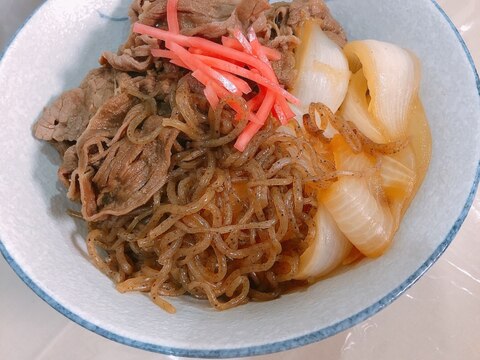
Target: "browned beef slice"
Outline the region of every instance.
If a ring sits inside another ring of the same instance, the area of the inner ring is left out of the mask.
[[[87,128],[78,140],[76,150],[79,159],[77,172],[83,216],[87,221],[96,221],[105,219],[109,215],[123,215],[143,205],[164,185],[170,164],[171,148],[178,132],[171,129],[164,129],[157,139],[144,145],[137,145],[130,142],[127,137],[122,137],[117,141],[110,143],[117,133],[130,109],[138,103],[138,99],[125,93],[121,93],[108,100],[90,121]],[[99,143],[109,145],[105,158],[98,164],[91,161]],[[149,133],[159,124],[146,121],[143,127],[143,132]],[[135,82],[139,89],[149,88],[148,77]]]
[[[217,38],[227,34],[229,29],[233,29],[236,26],[240,26],[245,30],[254,23],[258,25],[257,19],[264,16],[264,11],[270,7],[268,1],[260,0],[244,0],[231,2],[231,4],[210,0],[197,2],[199,6],[195,9],[190,6],[196,1],[186,1],[185,10],[179,17],[181,28],[181,32],[191,36],[195,35],[210,38]],[[217,16],[212,15],[212,8],[216,10]],[[262,30],[255,28],[256,32]]]
[[[130,6],[128,14],[132,23],[136,22],[138,19],[139,14],[143,11],[144,0],[133,0]]]
[[[37,138],[44,140],[61,142],[66,141],[75,141],[80,136],[87,126],[89,120],[103,103],[114,94],[114,86],[113,73],[111,69],[100,68],[91,71],[84,80],[79,88],[76,88],[66,92],[53,102],[53,104],[46,108],[34,127],[34,133]]]
[[[130,108],[136,104],[137,100],[125,93],[122,93],[109,99],[98,111],[89,123],[87,128],[79,138],[76,145],[76,152],[78,156],[78,166],[77,171],[82,208],[82,212],[85,218],[96,212],[96,192],[90,179],[94,176],[95,170],[91,163],[90,158],[95,149],[96,144],[103,143],[108,141],[113,138],[124,119]]]
[[[247,0],[242,0],[238,5],[236,9],[236,14],[238,18],[242,23],[243,25],[247,25],[254,22],[259,16],[263,15],[266,10],[270,8],[269,1]]]
[[[103,105],[105,101],[113,96],[115,89],[116,73],[111,69],[103,67],[92,70],[87,76],[79,87],[85,91],[85,103],[87,106],[88,114],[89,118],[93,117],[99,108]]]
[[[342,27],[332,16],[324,0],[293,0],[290,6],[287,24],[295,29],[297,27],[304,21],[310,19],[316,19],[321,21],[320,25],[325,32],[334,34],[333,38],[338,42],[343,42],[339,45],[345,45],[346,37]]]
[[[158,73],[153,70],[149,70],[144,76],[140,76],[132,78],[124,83],[128,84],[130,88],[138,89],[138,91],[149,96],[166,95],[170,92],[175,85],[176,79],[172,77],[164,79],[163,75]]]
[[[150,56],[142,60],[136,60],[130,53],[117,54],[110,52],[104,52],[100,59],[100,65],[109,65],[118,70],[133,72],[142,72],[146,71],[149,67],[151,63],[151,58]]]
[[[77,168],[78,164],[78,157],[76,151],[76,146],[74,145],[68,148],[65,152],[63,156],[63,161],[58,170],[58,175],[59,179],[64,185],[67,189],[70,185],[70,178],[73,171]]]
[[[96,114],[90,121],[86,129],[78,139],[76,146],[79,157],[79,168],[86,167],[88,164],[89,158],[89,147],[98,143],[106,141],[114,137],[118,129],[121,125],[126,115],[132,106],[136,104],[138,100],[131,96],[125,93],[121,93],[118,95],[114,96],[105,102],[102,107],[98,110]]]
[[[193,36],[193,35],[211,38],[218,38],[228,33],[228,29],[233,28],[238,25],[246,29],[252,24],[256,32],[262,31],[266,24],[264,12],[270,6],[266,0],[228,0],[224,1],[210,0],[180,0],[178,4],[178,10],[181,32],[186,35]],[[116,69],[124,71],[144,72],[153,65],[153,60],[148,50],[151,47],[158,47],[157,41],[147,37],[130,34],[129,38],[117,53],[105,52],[100,59],[100,64],[108,64]],[[132,5],[130,13],[132,21],[138,21],[151,26],[166,27],[166,0],[158,0],[144,3],[135,0]]]
[[[238,0],[226,0],[221,2],[214,0],[179,0],[177,8],[180,27],[185,30],[195,28],[212,22],[216,23],[225,21],[232,15],[239,2]],[[139,16],[139,21],[144,24],[153,26],[158,24],[165,28],[166,24],[166,10],[167,0],[158,0],[148,5],[144,6]]]
[[[296,78],[297,72],[295,68],[296,63],[295,56],[293,52],[282,48],[282,58],[278,61],[273,62],[272,65],[275,73],[280,83],[286,86],[287,89],[291,89],[293,86]]]
[[[49,107],[45,109],[41,117],[36,123],[34,131],[35,137],[44,140],[54,140],[60,142],[67,140],[71,141],[75,140],[81,132],[86,126],[88,119],[85,107],[85,101],[84,90],[77,88],[64,93],[57,99]]]
[[[102,53],[99,61],[101,65],[109,65],[115,69],[123,71],[134,72],[145,72],[149,68],[152,63],[151,50],[153,48],[159,48],[157,40],[145,35],[141,35],[131,34],[130,36],[132,43],[129,45],[122,46],[117,53],[107,51]]]
[[[118,216],[123,215],[147,203],[153,195],[165,184],[170,163],[172,145],[179,131],[171,129],[165,129],[157,139],[145,145],[137,145],[124,138],[112,145],[108,155],[98,170],[93,174],[90,167],[85,168],[85,173],[79,175],[82,204],[82,212],[85,219],[89,221],[96,221],[104,219],[108,215]]]
[[[145,145],[138,145],[131,143],[126,137],[113,145],[111,150],[92,180],[94,186],[97,190],[96,203],[88,204],[96,210],[89,215],[95,220],[107,214],[119,216],[127,213],[144,204],[165,184],[170,163],[171,153],[171,148],[178,132],[173,129],[165,128],[157,139]]]

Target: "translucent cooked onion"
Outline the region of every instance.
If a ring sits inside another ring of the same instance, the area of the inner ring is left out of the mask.
[[[300,257],[299,270],[295,276],[296,279],[305,279],[321,277],[340,265],[350,252],[352,248],[352,244],[339,229],[336,223],[324,206],[320,205],[314,218],[315,227],[315,231],[310,241],[310,245]]]
[[[373,40],[352,41],[345,46],[344,51],[348,58],[351,68],[355,75],[350,83],[346,102],[343,106],[342,112],[367,136],[373,141],[379,143],[392,142],[406,137],[408,126],[408,116],[418,92],[420,76],[418,60],[409,52],[394,44]],[[365,86],[365,79],[368,86],[368,90]]]
[[[375,160],[373,157],[366,154],[362,152],[358,153],[353,153],[351,148],[343,137],[336,135],[333,139],[331,143],[332,149],[334,155],[336,168],[340,170],[365,173],[372,169],[375,165]]]
[[[337,134],[332,141],[331,146],[334,153],[336,166],[339,171],[350,171],[356,176],[342,177],[326,190],[319,193],[320,198],[340,229],[355,247],[366,256],[373,257],[379,256],[386,250],[393,239],[395,222],[387,202],[384,198],[376,165],[375,158],[363,153],[355,154],[342,137]]]
[[[361,68],[356,73],[352,75],[347,93],[344,101],[340,109],[341,116],[351,122],[366,136],[375,143],[381,143],[385,142],[385,137],[374,124],[369,113],[368,108],[367,92],[368,90],[367,82]]]
[[[382,185],[385,190],[393,194],[397,193],[401,194],[410,193],[415,183],[415,173],[413,169],[408,167],[398,160],[390,156],[383,156],[380,160],[380,174],[382,181]]]
[[[297,51],[297,59],[299,59],[298,76],[292,91],[295,96],[301,100],[300,112],[307,113],[310,103],[321,102],[330,108],[333,113],[337,111],[344,99],[347,91],[350,74],[347,60],[339,45],[330,39],[322,30],[319,24],[314,21],[306,21],[300,35],[301,43]]]
[[[370,190],[369,184],[365,178],[351,177],[342,177],[328,189],[321,194],[321,199],[332,216],[340,229],[357,249],[361,251],[364,255],[371,257],[377,257],[383,254],[389,246],[393,238],[394,232],[394,222],[390,210],[386,204],[383,204],[377,200]]]
[[[415,171],[416,163],[412,150],[408,147],[402,151],[402,153],[391,156],[381,156],[379,160],[379,166],[382,185],[392,213],[395,223],[395,230],[399,225],[407,205],[413,194],[418,178]]]

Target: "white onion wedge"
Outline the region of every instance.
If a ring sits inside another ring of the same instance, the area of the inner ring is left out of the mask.
[[[325,275],[341,264],[351,251],[352,245],[338,227],[332,217],[320,203],[314,219],[316,227],[316,232],[311,244],[300,257],[299,268],[295,278],[300,280],[304,279],[315,278]]]
[[[414,170],[408,167],[398,160],[391,156],[382,156],[380,160],[381,161],[380,174],[382,181],[382,185],[387,194],[391,193],[393,197],[394,195],[403,196],[408,196],[412,190],[415,183],[415,178],[416,178]]]
[[[365,255],[371,257],[379,256],[387,249],[391,242],[394,234],[395,224],[391,211],[385,199],[378,198],[372,187],[376,176],[375,159],[364,153],[354,154],[345,141],[341,136],[335,136],[331,142],[331,146],[334,153],[335,163],[338,170],[355,172],[357,176],[349,177],[341,177],[326,190],[320,192],[319,197],[343,233],[356,248]]]
[[[391,212],[387,205],[380,204],[370,191],[369,186],[365,178],[351,177],[342,177],[327,190],[321,193],[321,199],[325,206],[332,216],[340,229],[357,249],[365,255],[369,257],[377,257],[383,254],[389,246],[393,238],[394,230],[394,223]]]
[[[395,229],[397,229],[410,200],[412,196],[417,179],[415,171],[415,158],[409,146],[401,152],[391,156],[382,156],[380,159],[380,175],[383,188],[391,210],[395,225]]]
[[[344,51],[348,58],[352,71],[356,73],[361,67],[367,81],[370,100],[366,99],[372,125],[383,135],[383,142],[390,142],[402,139],[407,135],[408,123],[408,117],[414,100],[418,92],[420,73],[418,61],[411,53],[393,44],[373,40],[352,41],[345,46]],[[352,89],[356,94],[360,95],[358,90]],[[356,121],[356,120],[347,118],[347,120]]]
[[[375,161],[373,157],[371,157],[364,153],[360,153],[356,154],[351,150],[349,146],[345,141],[340,135],[336,135],[332,140],[331,144],[331,148],[334,154],[336,169],[341,170],[356,172],[366,172],[372,169],[375,165]]]
[[[344,99],[347,91],[350,75],[348,62],[341,48],[324,33],[318,23],[314,21],[306,21],[300,35],[301,43],[297,51],[298,67],[298,75],[295,83],[293,87],[292,92],[301,102],[300,110],[303,114],[308,112],[308,106],[313,102],[320,102],[328,106],[333,113],[337,111]]]
[[[368,111],[367,94],[368,89],[367,82],[361,69],[352,75],[347,93],[344,101],[340,108],[340,112],[343,118],[351,122],[366,136],[375,143],[385,143],[385,137],[375,126]]]

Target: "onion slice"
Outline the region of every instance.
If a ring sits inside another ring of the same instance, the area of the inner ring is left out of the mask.
[[[337,111],[344,99],[347,91],[349,79],[351,74],[348,66],[348,62],[341,48],[324,33],[318,23],[314,21],[306,21],[300,34],[301,43],[297,51],[298,75],[295,83],[292,92],[301,102],[300,110],[302,114],[308,112],[308,106],[312,103],[320,102],[328,106],[333,113]]]
[[[375,198],[371,192],[366,178],[362,177],[342,177],[326,191],[321,193],[321,199],[327,209],[331,214],[340,229],[358,250],[368,257],[377,257],[383,254],[389,246],[393,238],[394,228],[394,222],[389,208],[386,204],[382,204]]]
[[[402,151],[402,153],[391,156],[383,156],[379,159],[380,169],[380,174],[381,182],[393,216],[395,224],[395,229],[397,229],[410,199],[411,199],[417,180],[417,176],[415,172],[415,161],[410,146]]]
[[[331,148],[334,154],[336,169],[341,170],[350,171],[360,173],[366,173],[372,170],[375,165],[375,159],[363,152],[355,154],[341,135],[335,135],[331,142]]]
[[[341,264],[351,251],[352,245],[340,230],[330,214],[323,205],[319,204],[314,220],[315,224],[315,234],[309,246],[300,257],[299,268],[295,278],[300,280],[302,279],[317,278],[327,274]]]
[[[337,135],[333,139],[331,144],[335,159],[335,163],[338,170],[354,172],[356,176],[348,177],[341,177],[326,190],[320,192],[319,197],[337,224],[339,228],[356,248],[366,256],[375,257],[382,255],[393,239],[395,224],[391,211],[386,200],[380,196],[372,185],[376,183],[377,170],[375,166],[375,159],[363,153],[354,154],[342,137]]]
[[[349,89],[350,94],[342,110],[348,112],[350,117],[346,119],[355,123],[372,141],[385,143],[403,139],[407,136],[408,122],[408,116],[418,93],[420,74],[420,68],[419,63],[415,56],[408,51],[394,44],[373,40],[352,41],[345,46],[344,51],[347,56],[351,69],[359,78],[363,72],[368,86],[368,94],[361,86],[361,80],[354,77]],[[382,136],[381,140],[371,131],[365,130],[369,126],[374,127]],[[352,111],[351,107],[364,108],[359,112],[360,116],[356,117]],[[366,123],[365,105],[367,104],[370,124]],[[362,73],[357,72],[362,68]]]
[[[385,137],[374,124],[374,123],[368,110],[367,95],[368,87],[362,68],[352,75],[347,93],[344,101],[339,111],[343,118],[350,121],[367,137],[374,142],[380,144],[385,142]]]
[[[411,192],[415,183],[415,174],[414,170],[408,167],[398,160],[391,156],[382,156],[380,160],[381,164],[380,170],[380,174],[382,181],[382,185],[388,196],[389,192],[393,195],[408,196]]]

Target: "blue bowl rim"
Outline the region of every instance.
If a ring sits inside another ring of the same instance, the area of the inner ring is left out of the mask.
[[[474,199],[480,179],[480,158],[479,160],[475,176],[471,189],[463,209],[446,237],[427,260],[410,276],[401,284],[375,303],[348,318],[327,327],[299,337],[252,347],[213,350],[176,348],[143,342],[119,335],[96,325],[82,318],[65,307],[48,294],[27,275],[9,253],[0,238],[0,251],[7,262],[24,283],[34,291],[40,298],[57,311],[79,325],[108,339],[129,346],[144,350],[168,355],[203,358],[229,358],[261,355],[284,351],[313,343],[325,339],[349,328],[372,316],[394,301],[418,280],[436,261],[444,252],[453,240],[468,214]],[[461,45],[470,64],[476,80],[477,90],[480,98],[480,79],[472,57],[465,42],[450,18],[435,0],[430,0],[451,27]],[[19,33],[29,21],[49,0],[45,0],[25,21],[18,29],[0,55],[0,64],[8,49],[14,42]]]

